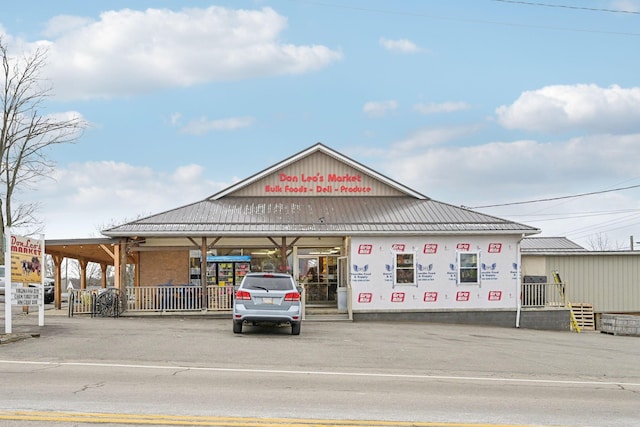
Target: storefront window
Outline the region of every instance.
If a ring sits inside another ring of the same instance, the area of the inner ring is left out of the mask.
[[[244,271],[261,272],[283,272],[292,274],[292,256],[288,255],[284,263],[282,259],[282,253],[280,248],[272,247],[267,248],[217,248],[207,251],[207,258],[218,257],[242,257],[244,261],[248,262],[249,264]]]
[[[458,254],[458,284],[479,284],[479,280],[480,276],[479,271],[479,253],[472,253],[462,252]]]
[[[395,284],[400,285],[412,285],[416,284],[415,267],[415,257],[413,253],[395,253],[395,273],[394,277]]]

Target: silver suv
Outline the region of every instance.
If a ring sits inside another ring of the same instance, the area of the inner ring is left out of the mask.
[[[301,296],[291,275],[279,273],[247,273],[236,291],[233,306],[233,333],[242,333],[243,323],[260,324],[267,323],[276,325],[291,324],[291,335],[299,335],[301,328]]]

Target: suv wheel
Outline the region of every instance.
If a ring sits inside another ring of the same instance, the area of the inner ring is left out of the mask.
[[[291,323],[291,334],[294,335],[299,335],[301,330],[301,322]]]
[[[242,321],[233,321],[233,332],[237,334],[238,334],[242,333],[242,328],[243,326]]]

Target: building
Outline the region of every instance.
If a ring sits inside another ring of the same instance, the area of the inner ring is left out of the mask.
[[[417,319],[453,322],[466,322],[514,326],[522,320],[519,302],[521,253],[520,246],[523,238],[540,232],[536,228],[433,200],[323,145],[318,143],[206,199],[105,230],[103,234],[120,243],[120,279],[128,256],[136,265],[136,289],[167,284],[231,290],[246,271],[289,271],[306,290],[306,303],[310,306],[333,306],[348,313],[354,319]],[[210,302],[203,301],[202,308],[211,307]]]
[[[617,314],[640,314],[640,251],[589,251],[565,238],[555,237],[534,237],[524,239],[522,243],[522,273],[524,282],[552,283],[554,273],[558,274],[565,286],[567,302],[577,305],[586,305],[591,306],[597,321],[604,313]]]

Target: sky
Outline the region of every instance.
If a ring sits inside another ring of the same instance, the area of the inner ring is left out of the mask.
[[[39,217],[45,239],[100,237],[100,230],[139,218],[200,201],[319,142],[435,200],[541,228],[541,236],[564,236],[587,248],[612,249],[640,248],[640,0],[546,0],[542,1],[470,0],[325,0],[148,1],[25,0],[4,4],[0,13],[0,37],[12,53],[26,53],[45,47],[48,59],[42,73],[53,89],[46,101],[46,114],[76,114],[89,124],[75,144],[57,145],[46,154],[57,164],[53,173],[16,197],[18,201],[39,202]]]

